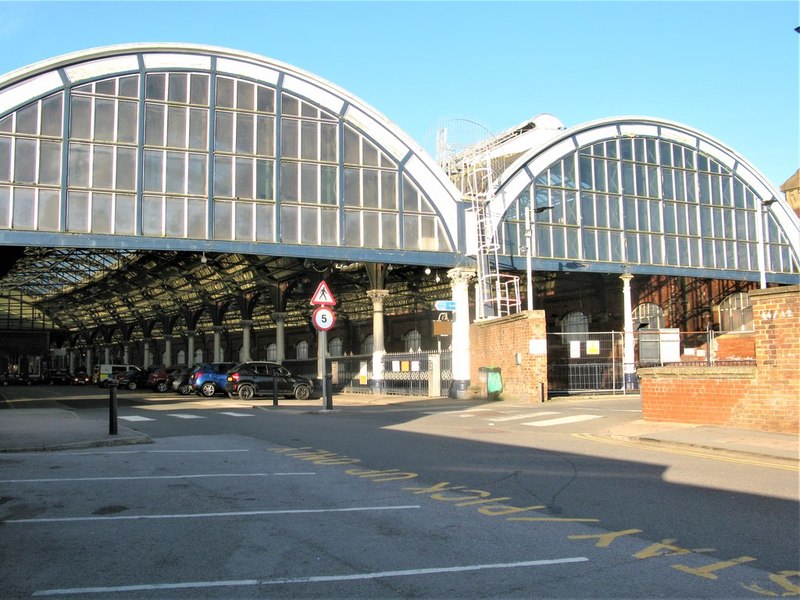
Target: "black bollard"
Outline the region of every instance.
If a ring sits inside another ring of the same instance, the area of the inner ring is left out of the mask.
[[[278,380],[276,374],[273,373],[273,406],[278,406]]]
[[[118,435],[117,412],[117,380],[112,378],[108,380],[109,392],[109,435]]]
[[[324,381],[324,387],[323,391],[325,398],[325,410],[332,410],[333,407],[332,402],[332,374],[325,374]]]

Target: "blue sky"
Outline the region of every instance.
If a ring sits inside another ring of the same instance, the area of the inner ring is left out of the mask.
[[[118,43],[171,41],[215,45],[256,53],[291,64],[333,82],[375,107],[433,154],[436,127],[451,118],[471,119],[496,134],[540,113],[552,113],[568,127],[603,117],[641,115],[675,120],[705,132],[734,148],[778,187],[800,167],[800,35],[793,30],[800,24],[799,2],[651,2],[644,0],[624,2],[423,2],[5,2],[0,0],[0,74],[69,52]]]

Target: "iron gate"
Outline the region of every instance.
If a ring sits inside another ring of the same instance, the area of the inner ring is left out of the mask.
[[[623,332],[593,332],[589,333],[548,333],[548,386],[550,394],[585,392],[609,392],[624,391]]]

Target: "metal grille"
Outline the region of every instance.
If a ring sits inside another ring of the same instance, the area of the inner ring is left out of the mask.
[[[595,391],[622,391],[624,387],[624,367],[622,358],[623,336],[622,332],[593,332],[589,333],[548,333],[548,380],[550,393],[590,392]]]

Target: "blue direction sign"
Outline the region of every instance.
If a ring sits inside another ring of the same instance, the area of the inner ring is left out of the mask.
[[[435,303],[435,310],[440,311],[456,311],[456,302],[452,300],[436,300]]]

